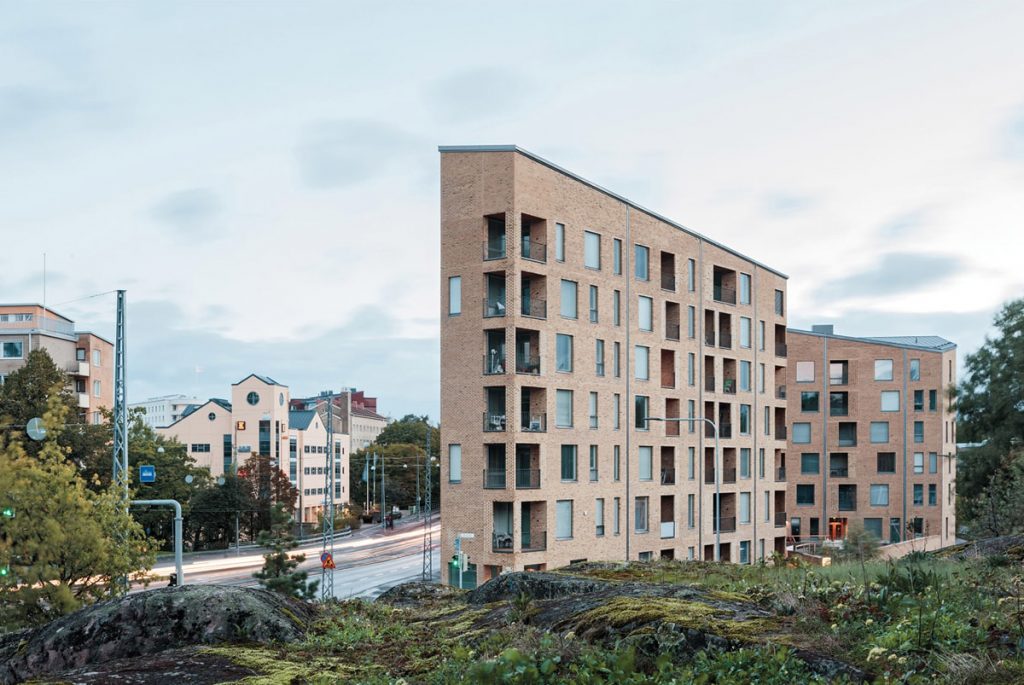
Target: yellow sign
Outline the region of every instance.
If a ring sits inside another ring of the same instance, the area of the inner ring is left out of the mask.
[[[240,431],[244,431],[246,428],[246,422],[241,420],[240,421],[236,421],[236,430]]]

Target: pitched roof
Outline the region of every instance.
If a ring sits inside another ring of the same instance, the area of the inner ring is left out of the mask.
[[[289,413],[289,428],[300,430],[307,430],[313,419],[318,413],[314,410],[291,410]]]
[[[254,373],[252,373],[232,385],[239,385],[244,382],[250,378],[254,377],[266,384],[269,385],[281,386],[282,385],[271,378],[270,377]]]
[[[930,335],[924,336],[898,336],[876,337],[855,337],[817,331],[810,331],[791,328],[787,328],[787,332],[791,333],[859,342],[916,349],[935,352],[941,352],[956,348],[956,344],[939,336]]]
[[[364,408],[356,407],[352,407],[351,412],[353,416],[357,416],[365,418],[387,421],[387,418],[373,411]]]
[[[231,405],[227,400],[216,398],[212,398],[201,404],[190,404],[184,409],[180,418],[176,421],[163,428],[170,428],[209,404],[215,404],[230,413],[231,409]]]

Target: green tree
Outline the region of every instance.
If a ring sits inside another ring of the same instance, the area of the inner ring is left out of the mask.
[[[298,489],[291,484],[287,474],[278,467],[277,460],[265,455],[253,454],[238,470],[238,476],[247,483],[255,503],[255,515],[249,523],[255,532],[268,531],[273,523],[273,505],[281,504],[288,512],[294,511],[298,497]]]
[[[298,566],[306,559],[304,554],[292,556],[288,553],[299,545],[291,532],[293,522],[288,510],[281,504],[275,504],[272,510],[272,524],[270,530],[261,532],[258,538],[258,544],[269,550],[264,556],[264,567],[253,575],[261,584],[269,590],[297,598],[314,599],[319,581],[308,582],[308,572],[296,570]]]
[[[409,414],[396,421],[390,422],[377,437],[374,444],[380,446],[399,444],[410,444],[422,446],[425,444],[426,428],[429,423],[429,417]],[[439,427],[431,426],[431,452],[436,455],[439,442]]]
[[[235,540],[237,519],[241,533],[242,524],[248,526],[249,514],[257,509],[250,485],[247,481],[232,474],[225,474],[223,484],[205,483],[195,490],[190,499],[186,527],[194,549],[227,547]]]
[[[58,439],[67,409],[58,394],[54,395],[42,417],[50,433],[35,456],[27,454],[20,436],[14,435],[0,443],[0,499],[15,510],[15,517],[0,520],[0,565],[10,570],[0,585],[0,623],[9,628],[40,624],[106,596],[123,593],[124,588],[116,579],[140,573],[152,565],[154,558],[150,545],[141,528],[126,511],[118,493],[111,490],[97,492],[87,487],[76,467],[65,459]]]
[[[1019,449],[1009,452],[1005,463],[1001,464],[994,470],[988,483],[970,503],[970,526],[975,534],[985,536],[999,536],[1024,533],[1024,454]]]
[[[384,446],[375,446],[353,453],[350,458],[349,477],[350,500],[355,503],[365,504],[368,486],[372,488],[374,502],[379,504],[381,497],[381,474],[383,469],[385,480],[387,504],[407,508],[416,502],[418,470],[420,498],[426,500],[426,464],[422,445],[397,443]],[[439,503],[440,493],[439,471],[435,460],[432,464],[432,501],[435,506]],[[367,472],[374,481],[372,485],[362,479]],[[377,454],[377,469],[373,470],[373,454]]]

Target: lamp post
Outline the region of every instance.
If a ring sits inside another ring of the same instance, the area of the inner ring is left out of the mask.
[[[721,470],[719,460],[719,437],[717,424],[713,420],[703,417],[696,417],[692,418],[686,417],[643,417],[644,422],[656,421],[680,423],[684,422],[689,423],[702,422],[711,426],[714,432],[715,446],[714,462],[715,466],[715,509],[714,513],[715,531],[714,561],[720,561],[721,541],[721,499],[720,486]]]

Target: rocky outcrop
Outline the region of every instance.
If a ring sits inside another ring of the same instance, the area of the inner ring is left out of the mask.
[[[5,685],[48,674],[56,674],[98,663],[157,653],[181,647],[236,642],[257,643],[290,642],[302,637],[315,612],[312,606],[265,590],[209,585],[193,585],[147,591],[92,605],[37,629],[0,636],[0,682]]]

